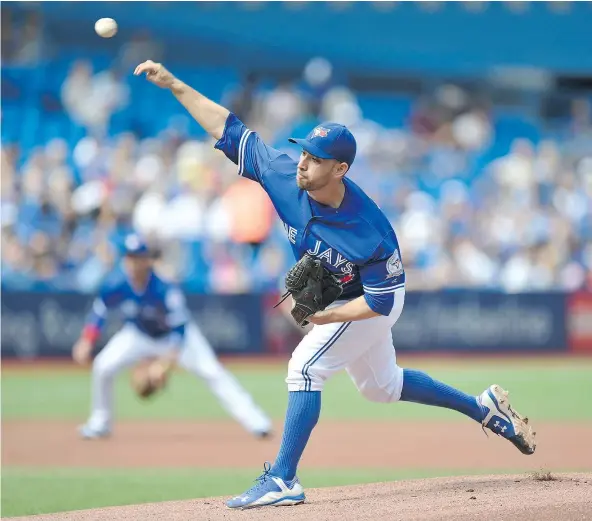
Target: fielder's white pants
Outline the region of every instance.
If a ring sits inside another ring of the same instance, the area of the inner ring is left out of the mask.
[[[401,288],[395,291],[393,308],[389,316],[380,316],[353,322],[315,325],[295,349],[289,363],[286,381],[289,391],[321,391],[326,380],[339,371],[345,369],[363,396],[372,401],[379,402],[394,402],[400,399],[403,382],[403,370],[397,364],[391,329],[402,313],[406,289]],[[345,304],[338,301],[334,306]]]
[[[186,326],[185,341],[178,361],[180,366],[204,380],[226,411],[251,432],[255,433],[271,430],[271,421],[255,403],[249,394],[236,379],[219,361],[209,343],[195,324],[191,323]],[[154,339],[144,334],[131,324],[126,324],[119,332],[115,334],[94,360],[92,371],[92,411],[88,426],[95,429],[110,428],[113,417],[113,391],[114,377],[122,370],[144,359],[161,356],[172,348],[168,338]]]

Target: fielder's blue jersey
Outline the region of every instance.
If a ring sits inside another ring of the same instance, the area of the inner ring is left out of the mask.
[[[98,334],[104,325],[109,310],[119,310],[123,315],[125,323],[130,323],[137,327],[140,331],[153,338],[159,338],[169,335],[176,335],[180,341],[185,333],[185,328],[189,315],[182,291],[176,286],[160,278],[152,271],[144,291],[136,292],[125,274],[105,284],[94,301],[87,323],[86,327]]]
[[[316,257],[331,271],[341,276],[344,289],[342,298],[351,299],[363,295],[371,309],[380,314],[388,315],[393,307],[395,290],[405,286],[405,275],[397,237],[389,221],[373,200],[355,183],[344,177],[345,194],[342,204],[336,209],[318,203],[296,185],[297,162],[284,153],[265,144],[256,133],[248,129],[232,112],[227,119],[223,135],[215,146],[238,166],[238,174],[260,183],[268,194],[283,224],[296,259],[300,259],[306,252]]]

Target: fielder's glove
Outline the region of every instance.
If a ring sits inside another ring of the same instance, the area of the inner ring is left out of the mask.
[[[291,294],[295,304],[291,311],[291,315],[299,326],[303,327],[308,324],[307,318],[319,311],[323,310],[340,296],[342,292],[342,286],[338,277],[325,268],[320,261],[307,254],[305,254],[287,273],[285,281],[286,290],[276,307],[282,303]]]
[[[147,360],[139,363],[131,370],[131,383],[132,387],[138,396],[144,399],[147,399],[163,389],[166,385],[166,381],[161,384],[158,384],[152,381],[149,375],[149,367],[153,360]]]
[[[139,397],[146,399],[150,397],[154,394],[159,390],[160,390],[158,386],[154,385],[150,380],[146,380],[137,383],[135,387],[136,392]]]

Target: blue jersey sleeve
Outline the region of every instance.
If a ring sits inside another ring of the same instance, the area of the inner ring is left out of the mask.
[[[223,135],[215,144],[215,148],[221,150],[233,162],[238,166],[238,174],[265,185],[265,176],[268,171],[272,170],[272,163],[277,159],[285,154],[265,144],[258,134],[250,130],[231,112],[227,119]]]
[[[385,237],[376,250],[371,260],[365,265],[360,267],[360,271],[365,299],[370,308],[377,313],[387,316],[392,310],[394,302],[394,292],[399,288],[404,287],[405,279],[404,271],[397,242],[393,233]]]
[[[120,295],[117,289],[111,286],[104,286],[94,300],[92,306],[91,310],[88,315],[85,324],[83,332],[83,336],[89,340],[94,342],[99,338],[105,323],[107,316],[108,310],[117,306],[120,300]]]

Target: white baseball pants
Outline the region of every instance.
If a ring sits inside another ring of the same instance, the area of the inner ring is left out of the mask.
[[[295,349],[289,363],[286,381],[289,391],[321,391],[326,380],[339,371],[345,369],[363,396],[374,402],[394,402],[400,399],[403,382],[403,370],[397,364],[391,329],[402,313],[406,289],[401,288],[395,291],[393,308],[389,316],[381,316],[354,322],[315,325]],[[334,306],[344,304],[337,301]]]
[[[185,333],[185,343],[179,357],[179,366],[203,379],[228,413],[241,423],[243,427],[254,434],[271,430],[272,422],[254,402],[252,398],[236,379],[218,360],[212,348],[195,323],[189,323]],[[144,359],[162,355],[172,348],[168,339],[154,339],[144,334],[131,324],[126,324],[119,332],[115,334],[94,360],[92,371],[92,411],[88,426],[94,429],[110,429],[113,418],[113,391],[114,377],[122,370]]]

